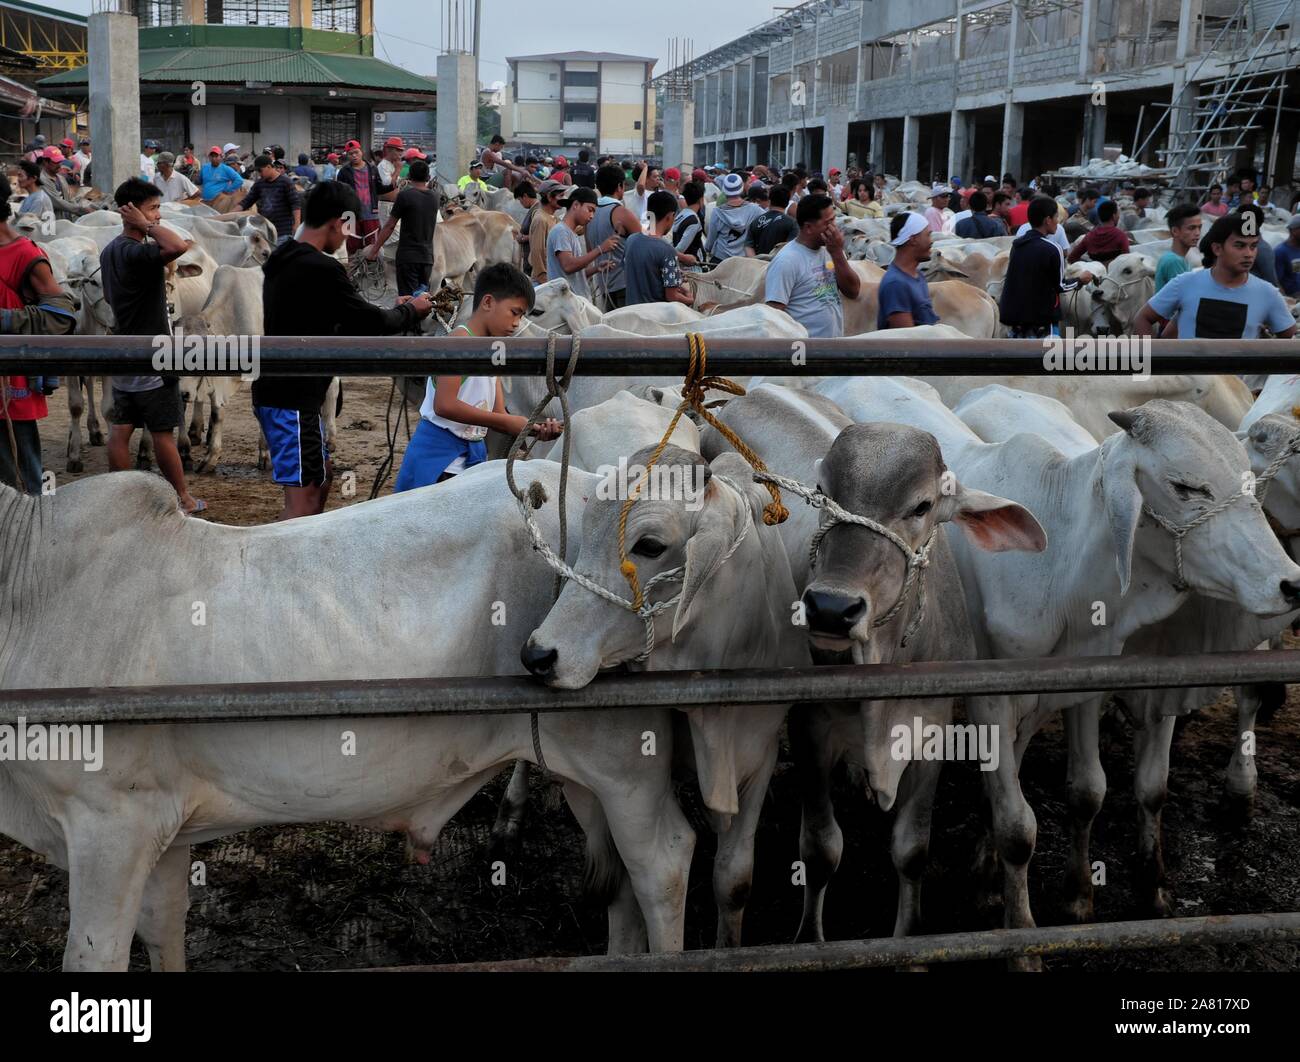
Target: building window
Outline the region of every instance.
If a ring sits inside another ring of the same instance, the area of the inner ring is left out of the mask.
[[[599,73],[595,71],[579,71],[566,69],[564,73],[564,85],[571,87],[599,87]]]
[[[357,33],[359,0],[313,0],[312,11],[312,28],[320,30]]]
[[[173,26],[184,24],[187,20],[182,17],[186,7],[181,0],[136,0],[136,13],[141,27]]]
[[[641,130],[642,126],[642,122],[638,120],[634,122],[634,130]]]
[[[234,128],[237,133],[260,133],[260,106],[254,105],[234,105]]]
[[[311,149],[313,153],[326,153],[330,151],[340,151],[345,143],[354,139],[360,140],[360,125],[357,111],[336,110],[313,107],[311,111]]]
[[[289,16],[290,0],[206,0],[206,20],[208,24],[248,26],[289,27]]]
[[[593,103],[566,103],[564,107],[563,121],[567,123],[571,122],[582,123],[595,123],[597,119],[597,105]]]

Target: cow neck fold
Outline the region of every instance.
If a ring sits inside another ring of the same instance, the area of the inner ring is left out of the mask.
[[[5,678],[13,662],[10,658],[18,639],[35,618],[25,614],[26,608],[39,607],[38,588],[38,566],[35,561],[51,499],[25,495],[0,483],[0,689],[6,686]]]

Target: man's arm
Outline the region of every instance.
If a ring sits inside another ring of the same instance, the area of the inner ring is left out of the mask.
[[[380,230],[374,243],[366,252],[366,257],[373,261],[378,257],[384,244],[391,236],[399,220],[397,216],[390,214],[388,219]]]
[[[250,211],[253,206],[260,203],[264,187],[264,183],[260,178],[254,182],[252,187],[249,191],[238,204],[238,209],[245,212]]]
[[[47,183],[42,181],[41,186],[46,192],[55,208],[74,213],[85,213],[90,209],[89,205],[76,202],[62,197],[62,190],[57,181],[52,180]]]
[[[896,328],[913,327],[915,323],[911,312],[897,312],[888,315],[886,319],[886,324],[888,328]]]
[[[860,292],[860,278],[845,255],[843,233],[836,227],[831,227],[826,231],[825,242],[826,249],[831,255],[838,290],[845,298],[856,299]]]
[[[679,303],[687,305],[692,305],[694,300],[692,294],[683,286],[665,287],[665,302],[672,303]]]
[[[410,299],[392,308],[378,307],[365,300],[350,281],[341,263],[336,263],[337,268],[328,270],[329,281],[326,289],[318,294],[320,305],[331,308],[336,315],[335,334],[350,336],[383,335],[393,334],[413,328],[419,320],[430,312],[432,304],[426,296]]]
[[[1087,233],[1078,239],[1071,248],[1067,256],[1067,263],[1073,263],[1079,260],[1086,251]]]
[[[1136,336],[1152,336],[1154,326],[1162,320],[1161,316],[1156,312],[1148,301],[1139,312],[1134,322],[1134,328]]]
[[[596,248],[581,256],[576,255],[570,251],[562,249],[556,251],[556,258],[565,274],[572,274],[584,269],[596,261],[602,254],[606,253],[608,240]]]
[[[611,224],[619,234],[625,237],[642,231],[640,220],[631,210],[619,204],[613,210],[611,216]]]

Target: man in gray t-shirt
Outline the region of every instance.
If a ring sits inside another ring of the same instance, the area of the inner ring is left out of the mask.
[[[675,248],[665,238],[672,227],[677,207],[676,196],[660,189],[648,196],[647,211],[653,226],[651,234],[635,233],[628,238],[625,248],[624,267],[627,306],[657,302],[680,302],[688,305],[694,300],[684,286]]]
[[[799,201],[796,218],[800,228],[799,235],[783,247],[772,260],[765,275],[764,302],[786,312],[806,328],[810,337],[842,337],[844,328],[841,296],[856,299],[860,291],[860,279],[845,256],[843,237],[835,225],[835,208],[829,197],[815,193]]]
[[[589,251],[577,230],[588,225],[596,209],[597,197],[592,189],[574,188],[565,201],[566,208],[564,218],[552,228],[547,237],[547,275],[550,281],[563,277],[568,280],[572,291],[586,298],[591,299],[591,292],[587,277],[588,272],[597,259],[620,241],[615,234]]]

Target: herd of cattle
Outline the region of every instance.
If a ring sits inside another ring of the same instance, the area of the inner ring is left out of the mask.
[[[601,489],[609,465],[647,463],[681,397],[674,379],[578,377],[573,381],[566,565],[578,573],[553,600],[553,572],[534,550],[501,461],[489,461],[442,484],[284,524],[237,528],[183,518],[165,481],[138,474],[87,477],[37,499],[0,488],[0,689],[522,674],[524,669],[556,688],[582,688],[605,669],[675,670],[1190,652],[1268,647],[1300,616],[1300,567],[1288,552],[1300,530],[1300,376],[1270,376],[1257,398],[1237,377],[755,378],[717,414],[777,474],[816,490],[854,518],[828,525],[792,491],[784,524],[764,523],[768,492],[716,428],[682,419],[659,462],[703,471],[704,497],[641,498],[620,530],[622,502]],[[69,871],[71,904],[65,968],[124,969],[136,933],[158,969],[183,969],[191,844],[261,825],[343,820],[405,833],[424,862],[446,821],[507,764],[537,759],[528,716],[411,717],[105,727],[103,771],[67,762],[9,762],[0,767],[0,830]],[[609,900],[609,951],[680,950],[694,833],[673,795],[674,773],[694,773],[718,841],[713,871],[718,946],[739,946],[759,820],[785,728],[800,780],[805,903],[797,940],[820,940],[826,888],[844,847],[830,798],[832,772],[843,761],[863,772],[870,799],[895,816],[890,850],[900,883],[895,934],[916,933],[940,761],[898,754],[896,727],[955,722],[954,698],[804,705],[674,708],[542,714],[537,739],[586,837],[591,878]],[[1065,901],[1076,919],[1092,916],[1091,827],[1106,791],[1098,734],[1106,693],[966,697],[964,718],[998,748],[982,776],[991,813],[980,874],[1000,881],[1007,927],[1033,926],[1027,879],[1038,826],[1018,780],[1032,735],[1061,711],[1069,740],[1068,804],[1072,833]],[[254,218],[227,229],[175,208],[168,215],[197,241],[168,283],[176,315],[189,331],[260,332],[260,269],[273,238]],[[801,326],[752,297],[708,315],[670,305],[601,312],[558,280],[541,286],[527,329],[585,334],[802,335]],[[1125,691],[1120,698],[1135,726],[1135,789],[1141,816],[1135,867],[1152,910],[1170,913],[1160,841],[1175,718],[1215,701],[1216,689]],[[113,228],[94,215],[45,243],[58,272],[81,293],[85,329],[103,327],[88,245],[101,246]],[[542,537],[558,548],[560,468],[542,449],[516,469]],[[1267,689],[1238,688],[1239,741],[1229,753],[1227,792],[1249,801],[1257,782],[1250,736]],[[645,619],[589,589],[625,594],[627,558],[654,599],[675,602],[654,617],[648,658]],[[978,314],[990,297],[963,278],[931,286],[954,294],[953,316],[984,337]],[[491,228],[472,210],[443,222],[437,232],[470,232],[481,263]],[[545,393],[540,379],[511,378],[508,405],[527,414]],[[765,263],[748,260],[717,284],[720,296],[746,292]],[[86,637],[84,601],[114,620],[109,637]],[[500,824],[517,822],[522,785],[511,784]]]

